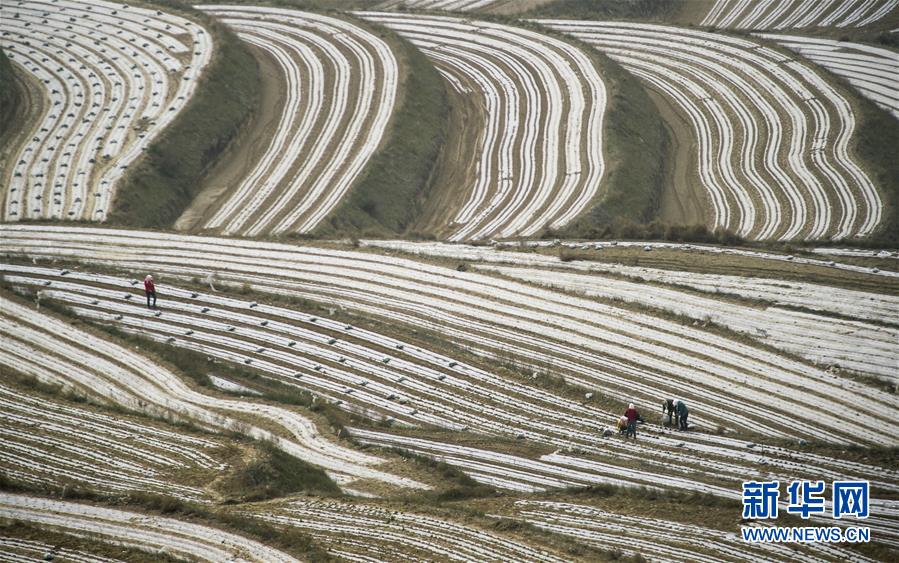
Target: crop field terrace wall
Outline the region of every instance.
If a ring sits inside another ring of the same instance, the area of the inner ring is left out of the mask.
[[[198,79],[212,56],[212,37],[200,26],[184,18],[159,11],[104,2],[82,2],[65,0],[4,3],[0,9],[0,43],[12,61],[43,84],[49,102],[39,125],[8,165],[9,177],[2,179],[4,190],[3,220],[48,219],[104,221],[109,213],[117,187],[126,172],[159,133],[172,122],[193,96]]]

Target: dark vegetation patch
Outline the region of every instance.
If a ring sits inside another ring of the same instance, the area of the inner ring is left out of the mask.
[[[0,131],[7,132],[11,131],[11,126],[16,116],[19,112],[23,97],[22,93],[19,89],[17,77],[15,77],[13,65],[3,49],[0,49]]]
[[[261,442],[258,456],[254,459],[247,460],[239,467],[234,468],[227,476],[216,484],[217,489],[226,496],[228,502],[244,502],[265,500],[289,495],[300,492],[311,492],[328,495],[341,493],[338,487],[320,468],[315,467],[284,452],[268,442]]]
[[[670,20],[679,12],[681,2],[674,0],[555,0],[534,9],[527,13],[527,17],[544,18],[560,17],[565,18],[603,20],[661,19]]]
[[[207,15],[175,0],[155,0],[155,4],[168,11],[185,15],[202,24],[212,36],[215,47],[213,57],[203,74],[192,98],[176,119],[148,148],[143,159],[135,166],[119,188],[109,220],[113,224],[141,227],[166,227],[171,226],[199,192],[204,176],[253,115],[259,95],[260,81],[258,65],[247,47],[226,27]]]

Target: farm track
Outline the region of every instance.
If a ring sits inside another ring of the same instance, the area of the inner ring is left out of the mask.
[[[256,401],[223,399],[194,391],[172,373],[136,354],[91,334],[75,329],[58,320],[3,298],[3,314],[0,325],[4,338],[0,348],[4,363],[13,369],[48,383],[77,388],[113,403],[144,412],[190,419],[210,428],[239,431],[255,438],[270,440],[285,452],[324,469],[341,485],[363,480],[395,487],[425,487],[416,481],[386,473],[374,468],[384,460],[337,444],[321,435],[312,421],[293,410]]]
[[[717,0],[699,25],[721,28],[748,29],[772,29],[776,30],[793,28],[826,27],[844,28],[851,27],[860,28],[876,23],[899,8],[899,0]]]
[[[522,365],[548,370],[584,387],[602,386],[608,394],[618,394],[652,404],[669,394],[687,397],[702,415],[697,424],[742,428],[770,436],[803,436],[830,441],[895,444],[897,432],[889,417],[897,405],[894,397],[782,356],[726,338],[658,318],[512,282],[374,254],[242,241],[91,229],[56,229],[30,232],[26,227],[3,227],[7,253],[41,257],[71,258],[123,268],[146,268],[183,279],[213,275],[220,281],[247,285],[254,289],[326,302],[355,312],[439,332],[451,341],[493,358],[512,353]],[[849,426],[817,416],[821,409],[832,409],[835,402],[852,412],[882,413],[883,419]],[[792,417],[788,429],[776,423],[785,411]],[[788,389],[802,389],[804,394],[800,405]],[[739,415],[731,412],[735,401],[748,407]]]
[[[230,561],[293,562],[297,560],[275,549],[237,535],[210,527],[174,519],[100,507],[96,506],[0,492],[0,517],[21,521],[53,531],[80,537],[90,536],[102,542],[134,548],[172,557],[203,561]],[[85,560],[99,560],[90,555]]]
[[[46,108],[40,122],[8,164],[9,177],[1,179],[4,187],[3,220],[46,219],[104,221],[112,205],[117,184],[129,168],[190,100],[205,66],[211,61],[213,46],[210,35],[199,25],[184,18],[157,11],[99,1],[41,0],[3,4],[0,8],[0,44],[14,63],[39,81],[46,91]]]
[[[459,208],[435,210],[445,228],[439,233],[453,240],[481,239],[493,236],[530,236],[548,226],[559,229],[587,209],[599,189],[605,168],[603,153],[603,121],[606,104],[606,88],[592,60],[572,44],[524,28],[445,17],[379,12],[358,12],[354,15],[390,28],[422,50],[460,96],[476,96],[484,111],[484,123],[472,125],[473,134],[460,158],[444,164],[450,168],[437,173],[433,189],[458,191]],[[459,167],[474,172],[475,176],[464,178],[464,186],[446,176]],[[449,119],[464,120],[459,113]]]
[[[5,445],[0,455],[0,467],[5,474],[23,482],[59,487],[73,486],[113,493],[136,491],[171,495],[191,502],[209,502],[208,495],[198,487],[179,485],[172,482],[176,472],[186,471],[221,470],[223,465],[205,452],[223,447],[220,443],[98,413],[79,406],[69,406],[61,402],[38,397],[4,385],[0,385],[0,437]],[[0,364],[10,368],[19,362],[5,350],[0,355]]]
[[[710,227],[730,229],[744,237],[758,240],[837,239],[870,234],[881,220],[882,199],[870,180],[849,155],[849,144],[856,122],[849,100],[825,81],[811,66],[749,40],[688,29],[648,24],[562,20],[536,20],[540,24],[585,41],[616,60],[662,96],[670,98],[693,126],[698,158],[693,171],[707,192],[712,212]]]
[[[819,38],[772,34],[757,34],[762,38],[773,41],[798,53],[836,75],[846,79],[861,95],[867,98],[899,119],[899,53],[886,49],[863,44]]]
[[[286,97],[281,116],[264,153],[250,172],[209,214],[202,227],[230,234],[255,235],[310,232],[338,206],[379,146],[389,123],[397,94],[399,75],[398,64],[389,46],[374,34],[344,19],[296,10],[225,5],[198,5],[200,9],[218,18],[234,30],[242,40],[262,50],[276,60],[286,80]]]

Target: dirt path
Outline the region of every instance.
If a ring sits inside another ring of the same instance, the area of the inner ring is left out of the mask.
[[[246,43],[247,47],[253,54],[259,64],[262,81],[257,112],[234,142],[219,160],[219,164],[206,176],[202,190],[175,223],[174,229],[184,231],[197,230],[205,221],[217,202],[221,200],[247,176],[266,149],[271,137],[271,133],[282,113],[285,102],[286,86],[283,75],[276,61],[261,49]]]
[[[707,202],[707,197],[696,175],[694,162],[697,146],[690,126],[666,99],[650,89],[646,89],[648,94],[657,107],[664,120],[673,149],[668,168],[669,183],[662,192],[659,213],[659,217],[662,221],[673,224],[706,224],[710,217]]]

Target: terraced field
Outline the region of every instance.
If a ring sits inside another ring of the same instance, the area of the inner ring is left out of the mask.
[[[180,417],[220,430],[232,430],[271,442],[286,452],[324,469],[342,485],[361,480],[401,487],[425,487],[413,480],[385,473],[373,467],[384,460],[345,447],[321,435],[313,421],[290,409],[254,401],[224,399],[195,391],[175,375],[139,355],[91,334],[73,329],[62,322],[3,298],[4,317],[0,321],[4,338],[1,350],[7,367],[52,384],[78,388],[84,392],[122,406],[151,414]]]
[[[285,98],[268,145],[258,160],[236,186],[220,197],[204,213],[198,227],[228,234],[261,235],[310,232],[340,203],[380,144],[390,119],[397,93],[399,72],[396,60],[386,42],[367,30],[344,19],[307,12],[270,8],[221,5],[200,5],[201,9],[215,16],[238,33],[241,39],[261,50],[275,61],[281,73]]]
[[[55,486],[60,489],[67,486],[116,493],[135,491],[169,495],[193,502],[209,502],[208,493],[200,487],[180,485],[178,476],[190,472],[213,479],[224,466],[217,452],[224,447],[222,443],[102,413],[83,407],[69,405],[61,401],[37,396],[25,389],[2,385],[0,389],[0,432],[4,445],[0,458],[0,470],[6,475],[26,483]],[[0,363],[9,369],[19,361],[4,350]]]
[[[762,0],[754,2],[747,0],[717,0],[699,25],[723,28],[752,29],[782,29],[815,27],[856,28],[871,25],[896,12],[899,7],[899,0]]]
[[[696,147],[697,161],[690,167],[707,194],[711,228],[724,227],[750,239],[843,238],[870,234],[879,224],[883,207],[880,194],[849,153],[849,144],[856,123],[849,100],[825,81],[813,67],[754,42],[697,31],[658,25],[557,20],[540,20],[542,24],[592,44],[638,76],[690,124],[690,145]]]
[[[899,119],[899,94],[896,87],[899,82],[899,53],[886,49],[863,44],[819,38],[810,38],[792,35],[760,34],[759,36],[776,42],[797,52],[836,75],[844,78],[861,94],[892,114]]]
[[[444,149],[443,166],[436,171],[431,190],[444,196],[431,196],[435,204],[425,211],[419,230],[432,230],[451,240],[461,240],[533,235],[546,227],[560,228],[585,211],[599,190],[605,167],[603,155],[603,121],[607,91],[593,61],[576,47],[549,36],[511,26],[446,17],[408,15],[395,13],[357,12],[359,17],[389,27],[421,49],[448,81],[456,99],[450,118],[451,127],[461,128]]]
[[[30,75],[46,91],[45,107],[37,128],[22,135],[21,144],[8,165],[9,177],[1,179],[4,190],[3,220],[12,222],[24,219],[104,220],[110,210],[118,182],[159,134],[189,102],[204,68],[212,57],[213,46],[210,37],[201,26],[182,17],[158,11],[109,2],[51,1],[7,2],[0,6],[0,45],[21,71]]]
[[[896,438],[892,421],[885,419],[866,428],[820,419],[816,410],[839,400],[849,409],[881,409],[884,415],[896,406],[895,398],[805,364],[723,337],[654,317],[493,278],[422,264],[400,258],[318,248],[119,231],[45,228],[38,230],[5,226],[3,232],[8,253],[60,258],[75,257],[86,262],[128,268],[152,268],[158,273],[185,279],[213,274],[219,280],[286,295],[317,300],[355,312],[428,330],[437,330],[452,342],[488,357],[514,356],[515,362],[530,369],[548,370],[586,388],[596,386],[650,403],[667,394],[688,394],[709,418],[697,418],[697,424],[738,428],[770,436],[806,436],[840,442],[890,443]],[[809,393],[800,404],[791,401],[788,386],[802,387]],[[733,415],[728,407],[735,401],[754,405],[743,415]],[[791,412],[792,423],[785,427],[774,412]],[[162,240],[168,248],[156,251]],[[209,251],[220,256],[210,260]]]

